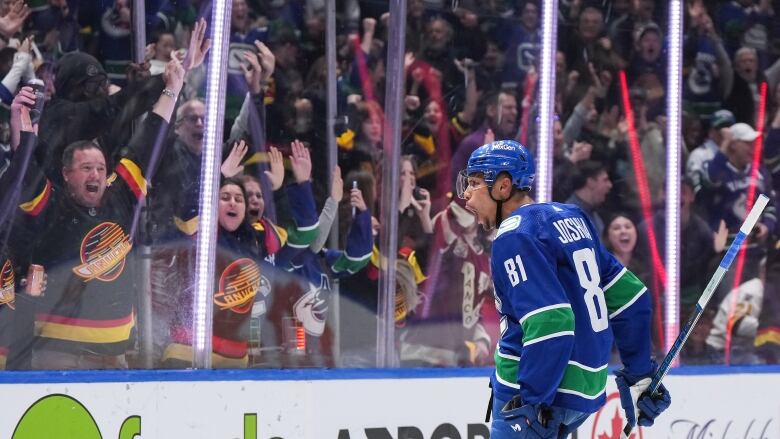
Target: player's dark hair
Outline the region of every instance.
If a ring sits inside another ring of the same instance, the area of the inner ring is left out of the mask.
[[[522,189],[518,187],[513,184],[512,186],[512,190],[510,196],[510,198],[515,195],[516,192],[524,192],[528,193],[531,191],[531,187],[526,188]],[[511,182],[512,178],[511,174],[507,171],[500,171],[496,176],[495,182],[496,181],[497,182],[500,178],[505,177],[510,179]]]

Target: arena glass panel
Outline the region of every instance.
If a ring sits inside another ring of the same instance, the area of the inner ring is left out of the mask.
[[[275,68],[265,100],[265,125],[257,128],[270,158],[261,166],[247,166],[243,172],[255,174],[263,188],[262,221],[256,224],[264,231],[267,264],[262,267],[262,281],[249,320],[249,368],[272,368],[339,367],[343,333],[363,334],[374,331],[366,346],[358,345],[356,355],[370,358],[362,367],[374,367],[376,354],[376,311],[365,310],[367,326],[357,324],[345,329],[361,312],[343,308],[339,287],[347,284],[363,298],[369,263],[372,255],[372,217],[377,198],[374,194],[374,171],[366,172],[364,165],[375,163],[381,150],[374,143],[363,145],[362,120],[347,111],[349,100],[363,97],[361,77],[353,67],[355,44],[360,28],[360,9],[357,2],[328,2],[319,6],[309,4],[302,11],[292,4],[259,8],[244,2],[233,2],[234,13],[237,3],[243,3],[256,24],[259,20],[268,33],[268,44],[275,56]],[[277,149],[284,155],[284,180],[274,184],[266,171],[273,171]],[[381,139],[381,119],[372,120],[372,135]],[[348,319],[339,318],[346,312]]]
[[[197,229],[197,203],[204,118],[202,70],[208,27],[202,19],[208,8],[161,6],[159,10],[139,11],[132,2],[72,6],[62,2],[28,8],[18,1],[2,12],[6,22],[16,24],[2,31],[7,40],[3,88],[6,104],[2,175],[2,298],[0,308],[0,359],[7,370],[115,369],[189,366],[193,356],[187,353],[191,330],[191,262],[194,256],[192,235]],[[146,17],[145,27],[134,21],[134,13]],[[147,47],[140,54],[132,47]]]
[[[556,66],[555,120],[553,139],[552,201],[578,205],[585,212],[608,250],[647,286],[646,294],[650,295],[653,309],[651,328],[654,352],[660,357],[665,353],[665,292],[667,269],[665,253],[666,186],[668,177],[666,131],[667,97],[667,45],[664,39],[668,11],[664,2],[616,2],[562,4],[559,9]],[[605,291],[608,308],[615,305],[610,299],[611,291]],[[619,364],[619,352],[615,348],[612,362]]]
[[[337,57],[339,71],[337,117],[335,125],[337,163],[340,167],[344,190],[344,198],[339,208],[338,225],[338,243],[349,263],[340,268],[334,314],[338,353],[337,365],[344,368],[383,367],[398,367],[395,355],[393,313],[397,311],[395,294],[387,295],[384,291],[395,290],[393,278],[399,277],[387,267],[397,266],[395,250],[400,218],[395,208],[397,195],[390,195],[398,184],[397,170],[399,155],[396,143],[401,136],[402,74],[403,47],[398,32],[405,20],[401,2],[362,2],[352,1],[337,4]],[[394,20],[390,20],[390,12],[395,14]]]
[[[492,351],[499,335],[499,317],[495,310],[490,273],[490,235],[481,228],[456,193],[455,182],[473,149],[493,140],[519,140],[534,149],[536,79],[527,76],[537,68],[540,41],[538,10],[526,29],[521,23],[521,10],[502,5],[466,3],[408,1],[405,13],[405,41],[399,153],[397,205],[398,219],[395,273],[393,354],[386,364],[407,367],[467,367],[493,365]],[[379,27],[373,39],[383,41],[389,20],[377,6],[362,24]],[[388,60],[388,84],[392,74]],[[382,203],[388,203],[388,195],[383,194]]]
[[[774,74],[779,56],[771,49],[775,36],[775,30],[756,24],[772,15],[769,3],[760,3],[745,16],[732,4],[715,5],[704,2],[694,2],[686,6],[684,23],[682,93],[682,133],[687,156],[683,155],[685,177],[692,187],[693,208],[686,212],[686,184],[681,189],[681,292],[680,297],[681,323],[685,322],[706,283],[735,237],[750,208],[759,194],[767,194],[770,202],[707,306],[682,355],[682,364],[724,364],[729,365],[774,364],[778,361],[776,265],[776,150],[777,82]],[[697,238],[695,223],[700,221],[706,223],[715,237],[712,250],[706,248],[706,237]],[[698,271],[690,263],[701,258],[696,252],[712,254],[708,269]]]
[[[534,154],[538,152],[539,53],[540,6],[534,2],[503,6],[410,1],[405,6],[405,49],[399,152],[387,134],[397,115],[387,98],[396,77],[390,70],[400,55],[392,50],[392,22],[386,14],[397,3],[347,2],[336,6],[336,81],[327,80],[328,62],[326,13],[309,10],[295,37],[283,38],[280,65],[285,73],[273,78],[289,84],[290,94],[279,93],[279,123],[269,125],[268,142],[277,135],[283,145],[304,132],[315,162],[313,183],[317,213],[321,212],[331,191],[328,146],[333,136],[344,189],[338,215],[338,239],[330,246],[341,251],[323,259],[317,271],[296,265],[293,275],[280,273],[282,287],[275,286],[267,304],[256,308],[257,361],[252,364],[269,367],[331,365],[353,367],[384,365],[452,365],[491,364],[483,345],[493,346],[498,334],[497,316],[491,309],[489,270],[485,259],[491,240],[478,233],[475,240],[463,241],[474,221],[452,195],[454,176],[466,163],[462,140],[491,124],[492,138],[523,140]],[[716,41],[717,30],[705,19],[720,11],[706,11],[698,2],[685,7],[685,41],[705,48],[683,53],[682,109],[685,178],[669,182],[668,118],[674,113],[668,106],[668,7],[664,2],[611,2],[559,7],[558,24],[552,162],[550,199],[564,203],[576,196],[593,216],[606,245],[647,285],[653,308],[652,333],[654,348],[659,357],[667,350],[677,326],[673,313],[685,319],[722,253],[724,233],[711,212],[724,212],[709,205],[700,194],[704,166],[690,172],[689,157],[706,138],[700,124],[710,124],[717,106],[724,102],[720,64],[726,57],[690,35]],[[359,215],[347,200],[353,184],[359,188],[372,218],[371,258],[357,242]],[[696,330],[682,357],[701,363],[708,345],[713,315],[708,315]],[[678,252],[668,246],[666,217],[679,210],[682,230]],[[394,221],[395,209],[398,213],[392,256],[375,235]],[[391,299],[382,289],[383,261],[395,258]],[[395,184],[382,169],[397,169],[398,199],[377,189]],[[680,259],[678,287],[667,282],[675,269],[668,264],[667,251]],[[335,118],[327,113],[332,98],[321,98],[332,82],[337,85]],[[667,193],[679,194],[680,208],[667,210]],[[763,340],[772,346],[772,322],[764,321]],[[380,323],[392,302],[394,325]],[[475,247],[482,251],[477,261],[464,261]],[[397,202],[392,216],[380,212]],[[284,198],[272,206],[284,210]],[[478,96],[473,107],[472,83]],[[701,29],[691,34],[694,21]],[[485,135],[473,145],[485,143]]]

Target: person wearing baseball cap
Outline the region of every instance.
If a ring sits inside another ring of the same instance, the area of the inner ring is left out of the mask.
[[[741,122],[732,125],[729,129],[731,135],[731,139],[732,143],[737,142],[743,142],[750,143],[754,141],[758,137],[759,133],[753,129],[750,125]],[[747,145],[752,148],[752,144]]]
[[[713,112],[710,123],[710,128],[718,131],[722,128],[729,127],[735,123],[735,116],[731,111],[724,109]]]
[[[722,109],[713,113],[710,120],[710,127],[708,131],[708,135],[704,142],[692,151],[686,163],[686,175],[693,182],[694,192],[698,194],[702,185],[702,177],[706,164],[711,161],[720,147],[723,138],[721,130],[735,124],[735,119],[734,115],[730,110]]]
[[[739,122],[723,130],[723,139],[720,149],[706,168],[706,178],[703,182],[711,193],[711,206],[708,210],[708,222],[713,229],[723,220],[729,232],[729,241],[737,234],[747,214],[746,201],[751,186],[755,186],[755,194],[766,194],[770,200],[753,231],[747,249],[741,281],[746,281],[758,276],[761,261],[766,255],[766,242],[775,228],[777,217],[775,198],[770,171],[765,165],[759,162],[758,169],[753,169],[753,159],[755,142],[761,134],[748,124]],[[721,298],[735,286],[733,275],[728,273],[714,296]]]

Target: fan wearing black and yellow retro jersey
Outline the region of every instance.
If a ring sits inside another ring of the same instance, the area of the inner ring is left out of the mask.
[[[117,163],[111,176],[107,175],[106,157],[98,145],[89,140],[74,142],[67,147],[63,157],[63,172],[64,188],[54,187],[33,159],[28,164],[21,191],[19,208],[27,217],[27,227],[34,232],[34,239],[17,249],[23,256],[20,266],[25,267],[30,263],[43,266],[48,277],[48,286],[44,295],[35,299],[35,338],[32,350],[31,366],[35,369],[82,369],[127,367],[124,355],[130,343],[135,321],[134,306],[136,299],[132,276],[132,265],[127,257],[133,247],[134,219],[137,205],[146,195],[148,171],[155,147],[165,135],[184,79],[185,69],[176,59],[167,64],[163,77],[167,86],[129,143],[123,156]],[[30,123],[28,106],[34,104],[35,96],[28,87],[18,94],[12,108],[12,127],[18,131],[21,151],[34,148],[37,142],[36,128]],[[195,34],[202,39],[205,34],[205,23],[198,23]]]

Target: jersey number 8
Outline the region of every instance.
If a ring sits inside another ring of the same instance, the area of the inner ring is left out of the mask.
[[[600,286],[601,280],[598,266],[595,255],[595,251],[591,248],[585,248],[573,252],[572,256],[576,269],[580,284],[585,290],[584,299],[594,332],[599,332],[608,328],[608,319],[607,308],[604,293]]]

